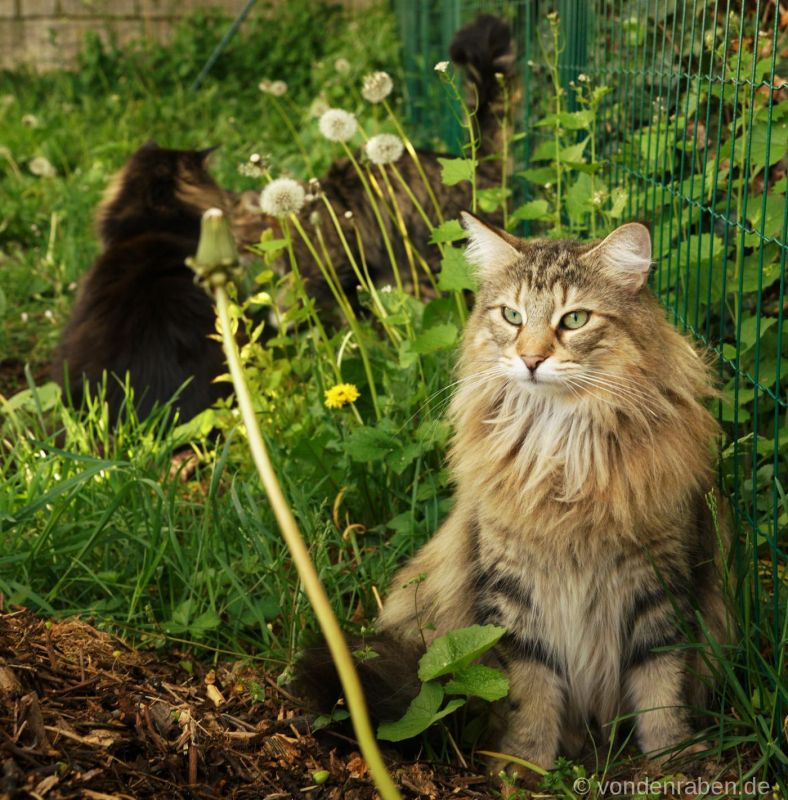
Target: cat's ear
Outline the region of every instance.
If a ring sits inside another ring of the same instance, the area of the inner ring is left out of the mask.
[[[476,269],[477,273],[482,279],[495,273],[511,264],[521,256],[520,252],[513,246],[517,239],[505,232],[483,222],[471,214],[463,211],[460,215],[461,223],[468,233],[468,242],[465,254],[467,261]]]
[[[215,145],[209,147],[198,150],[196,152],[201,161],[205,161],[208,157],[211,154],[218,149],[221,145]]]
[[[621,226],[608,235],[602,242],[580,257],[580,261],[593,261],[600,264],[606,272],[615,278],[634,293],[643,287],[647,281],[651,265],[652,252],[650,235],[648,229],[640,223],[628,223]]]

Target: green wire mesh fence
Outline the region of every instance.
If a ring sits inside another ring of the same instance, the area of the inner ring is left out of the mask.
[[[788,481],[788,402],[785,382],[788,375],[785,275],[788,241],[787,169],[788,165],[788,16],[776,3],[721,0],[560,0],[556,2],[466,2],[462,0],[422,3],[394,0],[403,40],[407,111],[416,129],[439,132],[443,146],[456,152],[461,145],[454,115],[433,75],[434,63],[447,58],[452,32],[481,12],[497,13],[511,21],[518,47],[522,73],[521,138],[518,169],[524,180],[524,197],[556,200],[549,184],[539,185],[544,122],[554,112],[548,63],[554,58],[568,124],[581,119],[570,112],[590,109],[578,99],[600,89],[590,131],[596,151],[591,159],[580,132],[584,163],[576,163],[566,189],[565,236],[592,233],[596,202],[608,210],[601,217],[609,223],[638,218],[650,225],[657,265],[652,283],[673,322],[716,352],[721,393],[717,411],[725,433],[719,469],[740,533],[739,574],[750,576],[740,597],[744,621],[778,676],[783,666],[784,612],[787,591],[784,570],[788,513],[785,492]],[[558,12],[559,47],[550,49],[549,14]],[[530,232],[545,232],[556,226],[530,222]]]

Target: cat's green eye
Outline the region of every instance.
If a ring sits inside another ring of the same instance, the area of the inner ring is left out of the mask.
[[[589,316],[589,312],[584,310],[578,310],[568,313],[563,316],[560,321],[560,326],[567,329],[572,330],[578,329],[584,326],[588,322]]]
[[[502,314],[505,320],[510,324],[516,326],[521,326],[523,321],[522,314],[518,311],[506,306],[502,306]]]

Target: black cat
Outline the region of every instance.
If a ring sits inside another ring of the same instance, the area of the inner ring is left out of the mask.
[[[156,405],[168,401],[188,379],[175,404],[183,422],[229,393],[229,384],[211,382],[226,369],[220,343],[207,337],[215,331],[214,312],[210,297],[193,282],[193,273],[183,262],[197,250],[202,212],[213,206],[224,208],[227,198],[206,169],[206,159],[211,150],[187,151],[164,149],[150,141],[136,151],[111,184],[98,211],[98,231],[104,250],[83,279],[73,313],[63,333],[52,368],[53,380],[68,385],[73,403],[78,406],[82,400],[85,378],[92,389],[102,382],[102,372],[107,372],[106,396],[112,421],[116,421],[125,399],[123,384],[128,371],[137,416],[146,417]]]

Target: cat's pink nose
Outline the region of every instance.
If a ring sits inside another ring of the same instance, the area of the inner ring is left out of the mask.
[[[540,364],[546,360],[546,357],[541,355],[523,355],[521,357],[526,366],[531,373],[535,372],[535,371]]]

